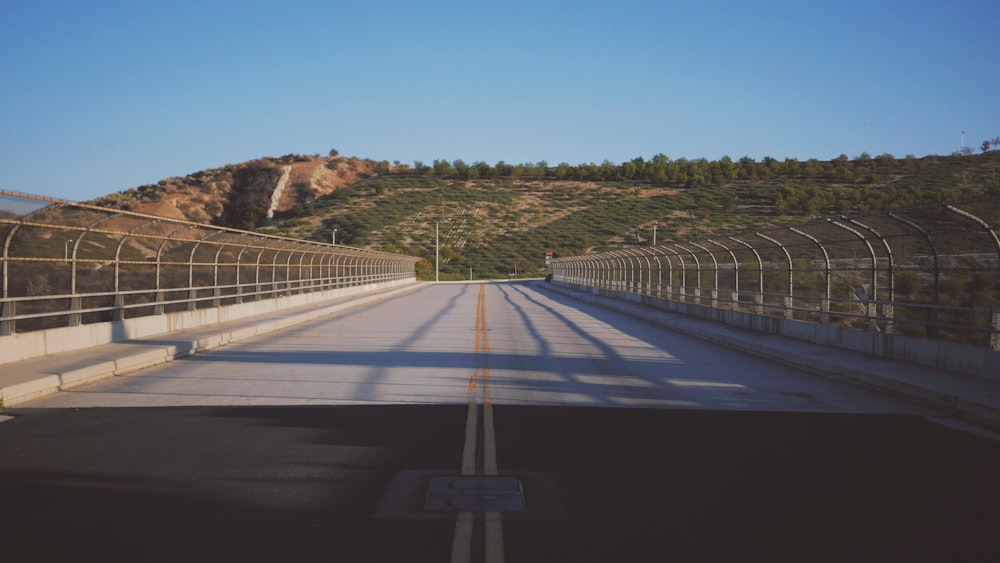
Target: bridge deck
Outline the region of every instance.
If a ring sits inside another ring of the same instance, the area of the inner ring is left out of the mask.
[[[649,309],[640,305],[600,297],[538,282],[535,287],[549,290],[623,313],[649,323],[821,375],[853,383],[929,406],[948,414],[1000,430],[1000,382],[937,370],[921,366],[882,359],[774,336],[770,336],[714,323]],[[310,320],[312,307],[299,309],[135,341],[110,344],[82,352],[73,352],[0,365],[0,396],[8,407],[49,393],[170,361],[175,358]],[[363,297],[347,298],[330,304],[330,313],[406,292],[421,286],[415,285],[400,289],[387,290]]]
[[[25,560],[68,560],[84,552],[115,560],[178,561],[519,561],[993,561],[998,560],[1000,437],[943,412],[694,338],[550,291],[549,283],[435,284],[159,366],[22,402],[0,426],[0,528],[6,536],[5,553]],[[921,371],[683,319],[661,316],[646,319],[726,344],[758,347],[750,351],[810,368],[873,369],[885,379]],[[139,355],[143,347],[196,341],[193,334],[111,348]],[[953,395],[978,392],[965,379],[946,379]],[[199,332],[198,338],[223,342],[218,333]],[[648,311],[624,309],[643,318]]]

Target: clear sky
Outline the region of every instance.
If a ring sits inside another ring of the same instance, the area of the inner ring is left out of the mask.
[[[834,158],[841,154],[951,154],[965,142],[974,148],[1000,134],[1000,4],[995,0],[683,1],[432,1],[0,0],[0,188],[80,201],[225,164],[290,153],[326,155],[332,147],[344,155],[403,162],[445,160],[567,163],[618,162],[664,153],[671,158]]]

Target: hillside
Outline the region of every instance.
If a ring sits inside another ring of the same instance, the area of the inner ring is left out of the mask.
[[[167,212],[173,217],[181,216],[191,221],[251,230],[265,225],[270,215],[287,211],[297,205],[307,204],[332,193],[337,189],[375,175],[380,164],[370,160],[351,158],[288,155],[280,158],[265,158],[195,173],[182,178],[177,177],[103,197],[90,203],[98,205],[157,215],[165,212],[164,202],[174,210]]]
[[[435,161],[433,166],[397,166],[356,158],[296,156],[259,160],[169,180],[103,198],[96,203],[162,214],[164,204],[191,220],[330,242],[336,229],[336,243],[416,255],[428,259],[420,266],[427,277],[434,258],[435,223],[439,225],[443,279],[468,277],[470,267],[475,277],[505,277],[510,273],[537,275],[543,270],[546,249],[558,256],[601,250],[624,244],[650,244],[655,226],[658,241],[684,239],[805,221],[817,216],[862,213],[890,208],[964,199],[1000,193],[996,176],[1000,150],[977,155],[896,159],[888,155],[801,162],[790,160],[671,160],[659,154],[651,160],[636,159],[629,163],[548,167],[545,163],[514,165]]]

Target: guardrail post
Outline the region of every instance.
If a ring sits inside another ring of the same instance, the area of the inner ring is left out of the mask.
[[[124,296],[120,293],[116,293],[114,299],[114,306],[112,314],[113,321],[120,321],[124,320]]]
[[[873,301],[869,301],[865,306],[866,314],[868,321],[868,329],[874,332],[878,332],[877,302]]]
[[[888,303],[882,306],[883,329],[886,334],[896,334],[896,323],[893,316],[894,312],[894,308],[892,303]]]
[[[995,351],[1000,351],[1000,311],[996,311],[992,313],[992,332],[990,340],[991,349]]]
[[[74,296],[70,298],[70,312],[68,326],[79,326],[82,322],[82,315],[78,312],[71,312],[73,311],[79,311],[82,307],[82,299],[78,296]]]
[[[15,322],[12,318],[16,313],[16,303],[13,301],[5,301],[0,312],[0,336],[8,336],[13,334],[15,329]]]

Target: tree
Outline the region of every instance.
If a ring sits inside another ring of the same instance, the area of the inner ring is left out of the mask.
[[[506,163],[502,160],[497,162],[494,168],[495,172],[498,177],[510,177],[513,173],[513,166]]]
[[[446,160],[442,159],[435,159],[433,162],[433,168],[435,176],[439,177],[444,178],[448,177],[452,175],[452,167],[450,163]]]
[[[337,149],[333,148],[329,150],[328,156],[331,158],[337,157],[339,156],[339,152]]]
[[[988,140],[982,142],[981,149],[983,153],[984,153],[990,150],[991,142]]]

